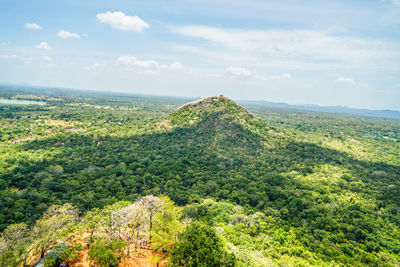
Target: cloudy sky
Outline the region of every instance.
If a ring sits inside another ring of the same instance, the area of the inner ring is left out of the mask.
[[[291,0],[281,1],[253,0],[187,0],[183,1],[83,0],[54,1],[0,0],[0,82],[101,90],[137,93],[185,96],[203,96],[223,94],[234,99],[255,99],[298,104],[341,105],[378,109],[400,109],[400,0],[375,0],[309,1]]]

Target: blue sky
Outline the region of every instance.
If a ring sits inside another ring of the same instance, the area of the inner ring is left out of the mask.
[[[377,109],[400,109],[400,0],[286,1],[238,1],[234,0],[138,1],[91,1],[85,0],[53,1],[0,0],[0,82],[125,92],[183,96],[206,96],[223,94],[234,99],[254,99],[297,104],[340,105]]]

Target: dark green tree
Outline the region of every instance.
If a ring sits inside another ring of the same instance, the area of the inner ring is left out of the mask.
[[[233,254],[227,253],[220,238],[218,237],[214,228],[210,226],[205,225],[195,222],[186,228],[186,230],[181,234],[178,242],[175,246],[171,253],[171,261],[174,267],[175,266],[234,266],[236,260]]]

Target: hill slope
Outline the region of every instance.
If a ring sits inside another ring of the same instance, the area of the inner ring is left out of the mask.
[[[159,129],[168,130],[175,129],[185,130],[196,133],[193,137],[200,138],[209,145],[213,144],[227,150],[242,147],[242,151],[247,148],[253,151],[258,150],[263,147],[268,139],[271,145],[277,142],[271,139],[276,139],[278,136],[283,137],[283,133],[279,133],[274,129],[261,120],[255,117],[244,108],[231,100],[223,96],[216,96],[214,97],[209,97],[195,101],[182,105],[169,115],[167,119],[162,121],[157,125]]]

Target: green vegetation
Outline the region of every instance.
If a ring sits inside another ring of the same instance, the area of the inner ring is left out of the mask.
[[[238,266],[289,265],[319,265],[394,266],[400,264],[400,121],[368,118],[253,106],[247,107],[252,114],[224,97],[212,98],[173,111],[187,100],[182,99],[103,95],[67,91],[53,92],[47,91],[0,91],[0,97],[45,100],[47,105],[0,105],[0,231],[4,231],[1,243],[3,266],[11,266],[27,257],[47,250],[55,245],[54,241],[76,231],[77,221],[81,222],[96,248],[114,251],[107,254],[112,262],[119,252],[108,243],[116,238],[125,244],[124,253],[134,252],[138,238],[147,238],[154,249],[168,255],[186,256],[175,251],[186,248],[184,242],[202,236],[192,236],[195,231],[216,231],[215,243],[219,251],[235,257]],[[109,233],[106,240],[99,239],[99,232]],[[48,233],[26,229],[48,229]],[[191,262],[186,258],[180,258],[180,262]],[[83,214],[78,221],[78,210]]]
[[[185,231],[181,234],[179,243],[178,241],[171,253],[171,261],[173,265],[180,266],[234,266],[235,262],[235,257],[226,253],[223,248],[223,244],[218,237],[214,228],[206,225],[202,225],[196,222],[187,227]]]
[[[97,265],[101,267],[105,267],[116,266],[120,263],[114,252],[121,250],[126,244],[120,239],[116,239],[106,240],[98,238],[95,242],[91,244],[90,249],[89,256],[92,261]]]

